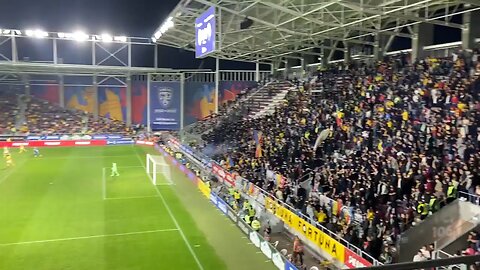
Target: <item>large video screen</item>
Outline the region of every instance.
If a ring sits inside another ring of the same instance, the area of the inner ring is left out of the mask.
[[[216,33],[215,7],[211,7],[199,17],[195,20],[196,44],[196,57],[200,58],[204,57],[214,51],[215,51]]]

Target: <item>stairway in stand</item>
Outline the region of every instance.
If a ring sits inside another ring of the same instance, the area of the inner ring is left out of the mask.
[[[270,113],[274,112],[276,106],[278,106],[283,100],[289,91],[295,89],[294,85],[290,82],[286,81],[282,81],[278,82],[272,82],[262,88],[243,103],[248,112],[245,117],[249,119],[257,118]]]

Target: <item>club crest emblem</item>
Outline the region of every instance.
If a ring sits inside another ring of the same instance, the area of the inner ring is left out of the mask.
[[[164,108],[168,108],[172,101],[173,90],[170,88],[160,88],[158,91],[158,98],[160,105]]]

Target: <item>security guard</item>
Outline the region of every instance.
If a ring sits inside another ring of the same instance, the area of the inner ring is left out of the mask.
[[[257,232],[261,229],[261,224],[259,220],[255,217],[254,218],[251,224],[252,229]]]
[[[450,183],[447,190],[447,203],[451,203],[452,202],[456,199],[457,195],[457,188],[456,188],[454,183]]]
[[[251,204],[248,209],[248,214],[251,216],[255,216],[256,212],[255,214],[255,210]]]
[[[244,217],[244,221],[249,225],[251,225],[252,220],[251,219],[252,217],[248,215],[245,215]]]
[[[232,187],[229,187],[228,189],[229,195],[233,196],[235,191],[236,190]]]
[[[240,192],[236,191],[234,191],[234,198],[238,203],[240,200],[241,196]]]
[[[416,211],[417,209],[417,212],[420,216],[421,220],[425,219],[428,215],[429,211],[427,204],[426,204],[423,199],[418,205]]]
[[[238,210],[238,203],[234,200],[231,201],[231,206],[234,211],[237,212]]]
[[[245,210],[249,209],[250,205],[249,201],[247,200],[245,200],[243,204],[243,210],[247,211]]]
[[[439,203],[436,197],[437,196],[432,195],[429,201],[429,208],[430,214],[432,214],[438,211],[439,209]]]

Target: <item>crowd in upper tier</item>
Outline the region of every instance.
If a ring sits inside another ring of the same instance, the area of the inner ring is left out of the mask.
[[[394,244],[401,233],[454,199],[461,190],[480,195],[480,134],[478,130],[480,117],[480,64],[476,53],[460,51],[451,58],[429,58],[411,63],[402,57],[372,64],[354,63],[348,66],[328,68],[320,71],[311,83],[299,83],[298,90],[289,93],[282,106],[278,107],[273,114],[262,118],[225,121],[203,137],[211,154],[228,168],[249,179],[308,216],[384,263],[390,263],[396,252]],[[336,214],[319,201],[319,194],[326,195],[353,212],[357,219]],[[285,175],[286,183],[266,177],[269,170]],[[323,92],[313,94],[311,90],[323,85]]]
[[[126,126],[125,122],[102,117],[95,118],[91,113],[82,112],[63,108],[58,105],[42,100],[31,97],[28,97],[7,91],[0,91],[0,134],[78,134],[111,133],[130,133],[132,130]]]

